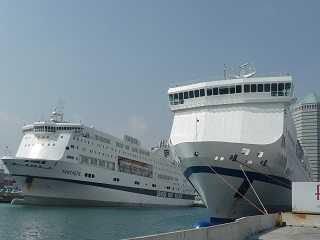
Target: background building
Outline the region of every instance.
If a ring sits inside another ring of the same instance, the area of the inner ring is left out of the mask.
[[[320,181],[320,139],[319,135],[320,119],[320,96],[314,93],[310,93],[300,102],[295,106],[294,113],[294,119],[297,131],[297,136],[302,146],[305,155],[308,159],[312,175],[313,181]]]

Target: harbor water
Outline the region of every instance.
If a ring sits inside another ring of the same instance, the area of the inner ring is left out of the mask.
[[[99,207],[95,208],[61,207],[19,206],[15,206],[8,204],[0,204],[0,239],[13,240],[58,240],[62,239],[67,240],[115,240],[138,236],[147,235],[189,228],[200,219],[207,219],[207,212],[205,208],[113,208]]]

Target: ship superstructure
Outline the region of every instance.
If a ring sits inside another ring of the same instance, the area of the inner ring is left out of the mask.
[[[173,121],[170,139],[171,145],[181,164],[183,173],[193,185],[208,208],[212,217],[219,219],[231,219],[254,214],[291,209],[291,181],[305,181],[310,179],[309,167],[304,161],[303,152],[296,135],[291,113],[291,106],[295,101],[292,78],[290,75],[280,75],[256,77],[254,73],[222,80],[197,83],[170,88],[168,92],[170,109],[173,113]]]
[[[3,162],[22,188],[25,200],[17,200],[16,204],[73,205],[114,206],[136,206],[153,205],[184,206],[192,205],[195,195],[194,190],[181,173],[166,142],[162,141],[159,146],[150,151],[142,147],[140,141],[133,137],[126,135],[121,139],[82,124],[67,122],[63,120],[63,113],[53,112],[49,121],[43,121],[24,126],[22,139],[15,157],[3,157]]]

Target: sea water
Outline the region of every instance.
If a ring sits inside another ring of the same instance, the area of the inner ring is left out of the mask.
[[[189,207],[181,208],[149,208],[145,207],[135,208],[119,208],[97,207],[84,208],[76,207],[51,207],[29,206],[18,206],[7,204],[0,204],[0,240],[65,240],[115,240],[166,232],[177,230],[192,228],[192,224],[200,220],[208,220],[207,212],[205,208],[193,208]]]

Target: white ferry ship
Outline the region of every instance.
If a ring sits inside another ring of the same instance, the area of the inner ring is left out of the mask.
[[[24,199],[12,201],[13,203],[20,204],[49,205],[80,205],[103,206],[144,206],[148,205],[187,206],[192,205],[196,193],[182,174],[173,158],[168,145],[163,140],[160,146],[149,151],[141,147],[140,140],[126,135],[122,140],[85,125],[63,121],[63,113],[53,112],[50,121],[37,122],[23,127],[23,137],[15,157],[6,157],[2,159],[8,170],[22,188]]]
[[[181,164],[183,173],[195,188],[208,208],[211,216],[217,220],[231,220],[242,216],[287,210],[291,208],[291,181],[306,181],[310,180],[309,166],[303,156],[303,151],[297,139],[291,112],[291,106],[296,100],[293,94],[292,76],[287,75],[256,77],[254,71],[228,79],[205,82],[175,87],[168,90],[170,107],[174,115],[170,139],[170,143]]]

